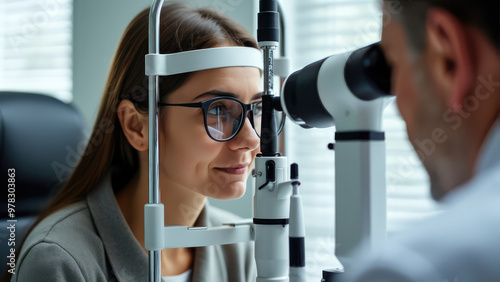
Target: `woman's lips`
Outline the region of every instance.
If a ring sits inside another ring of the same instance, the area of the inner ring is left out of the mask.
[[[248,164],[244,164],[240,165],[233,166],[227,167],[220,167],[215,169],[217,169],[226,173],[236,175],[241,175],[246,173],[248,166]]]

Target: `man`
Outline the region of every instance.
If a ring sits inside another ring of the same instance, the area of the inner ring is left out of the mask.
[[[407,126],[408,136],[430,177],[432,196],[441,203],[445,211],[395,238],[388,240],[384,251],[372,256],[364,262],[345,266],[345,281],[423,281],[427,282],[500,281],[500,108],[499,89],[500,85],[499,62],[499,0],[474,1],[470,0],[424,0],[418,1],[383,1],[384,23],[381,44],[388,62],[392,67],[392,90],[396,97],[398,108]]]

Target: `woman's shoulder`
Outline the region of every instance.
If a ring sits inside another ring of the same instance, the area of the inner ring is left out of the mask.
[[[82,201],[70,205],[50,215],[37,224],[27,237],[23,245],[19,258],[17,268],[18,276],[17,278],[23,281],[29,281],[23,278],[32,277],[41,271],[48,275],[69,278],[71,277],[72,281],[79,281],[78,276],[84,281],[87,276],[88,265],[106,265],[105,260],[105,254],[102,242],[94,226],[86,201]]]
[[[49,242],[58,242],[67,240],[71,238],[74,243],[75,238],[74,236],[82,233],[88,233],[86,235],[93,230],[92,222],[88,207],[85,201],[81,201],[67,206],[51,214],[37,224],[27,237],[24,246],[28,246],[42,241]]]

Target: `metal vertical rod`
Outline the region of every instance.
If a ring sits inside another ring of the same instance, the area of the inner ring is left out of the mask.
[[[270,44],[261,46],[264,57],[264,89],[262,99],[263,111],[261,135],[261,152],[263,156],[275,156],[278,152],[278,144],[276,120],[275,118],[273,105],[274,89],[274,59],[273,57],[276,46]]]
[[[149,76],[149,83],[150,91],[149,104],[149,149],[149,203],[153,203],[155,204],[160,202],[158,182],[159,181],[158,170],[159,159],[158,128],[158,109],[157,104],[159,100],[158,95],[158,91],[151,91],[151,89],[156,89],[158,86],[158,81],[157,76]]]
[[[159,151],[158,132],[159,114],[158,110],[159,94],[158,76],[153,75],[149,77],[149,134],[148,132],[149,142],[149,204],[156,204],[160,203],[159,186]],[[150,10],[149,21],[149,54],[159,54],[159,36],[160,16],[161,10],[164,0],[154,0]],[[160,282],[161,276],[161,251],[149,251],[149,282]]]
[[[276,0],[260,0],[259,5],[257,37],[258,42],[263,52],[264,58],[264,90],[262,98],[262,104],[263,108],[262,112],[261,137],[261,154],[264,156],[276,156],[278,153],[277,143],[278,144],[276,120],[274,112],[273,100],[274,94],[274,51],[279,45],[279,15],[277,11],[277,4]]]
[[[274,51],[275,47],[273,46],[264,46],[262,47],[264,58],[265,58],[264,65],[264,95],[274,95],[274,71],[273,67],[274,59]]]

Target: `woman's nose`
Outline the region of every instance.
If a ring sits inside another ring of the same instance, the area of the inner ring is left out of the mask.
[[[235,137],[228,141],[229,147],[233,150],[247,150],[252,151],[258,148],[260,144],[260,139],[256,132],[252,126],[250,121],[248,117],[246,117],[245,122],[239,133]]]

